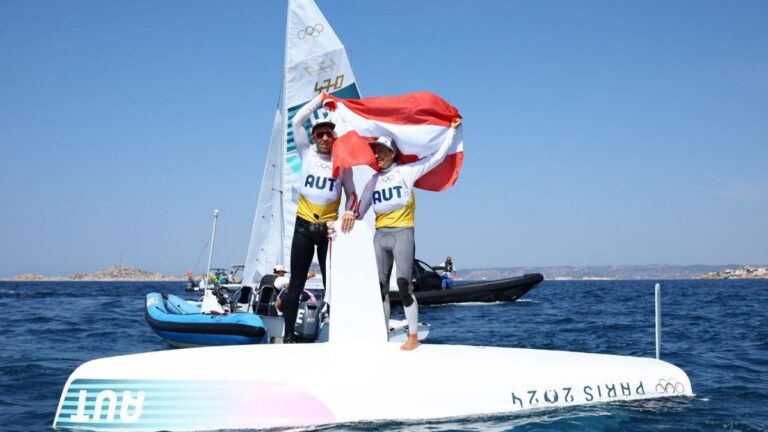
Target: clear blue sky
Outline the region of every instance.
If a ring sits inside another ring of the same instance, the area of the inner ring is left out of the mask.
[[[465,164],[456,187],[445,193],[418,192],[417,256],[434,263],[451,253],[459,268],[528,265],[682,264],[768,264],[768,1],[515,1],[369,2],[320,0],[318,4],[346,46],[363,96],[381,96],[428,89],[457,105],[465,118]],[[94,271],[118,262],[168,274],[180,274],[197,262],[209,237],[213,208],[221,209],[214,264],[243,263],[282,74],[286,5],[283,1],[70,1],[4,0],[0,8],[0,277],[29,272],[56,275]]]

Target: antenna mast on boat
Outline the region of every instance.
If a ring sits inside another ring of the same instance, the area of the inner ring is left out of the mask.
[[[656,353],[656,359],[660,359],[660,349],[661,333],[661,329],[660,290],[660,284],[656,282],[655,287],[655,319]]]
[[[219,215],[219,210],[215,208],[213,216],[214,216],[213,223],[211,239],[208,259],[207,268],[204,280],[207,280],[208,276],[210,273],[212,256],[214,248],[215,237],[216,231],[217,219]]]

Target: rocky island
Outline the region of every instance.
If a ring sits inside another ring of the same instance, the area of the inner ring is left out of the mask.
[[[182,281],[186,280],[186,276],[166,276],[161,274],[123,265],[114,265],[92,273],[76,273],[66,276],[52,276],[54,277],[31,273],[23,274],[0,280],[13,281]]]

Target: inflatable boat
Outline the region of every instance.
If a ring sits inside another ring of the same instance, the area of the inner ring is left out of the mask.
[[[537,273],[527,274],[515,277],[495,280],[465,281],[455,281],[453,287],[449,289],[442,289],[441,283],[442,279],[438,272],[432,267],[420,260],[414,260],[414,294],[419,305],[436,305],[454,303],[477,302],[497,302],[501,301],[512,302],[517,300],[545,279],[542,274]],[[400,306],[401,300],[399,292],[392,290],[389,294],[391,304]]]
[[[149,293],[146,297],[145,317],[152,330],[174,347],[184,347],[224,345],[258,344],[267,342],[265,326],[263,320],[258,315],[241,313],[227,314],[202,314],[199,306],[194,305],[183,299],[172,294],[158,293]]]

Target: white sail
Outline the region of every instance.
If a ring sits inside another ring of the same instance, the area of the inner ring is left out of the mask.
[[[343,45],[313,0],[291,0],[289,6],[286,39],[285,70],[286,132],[286,150],[283,171],[283,213],[285,222],[284,263],[288,266],[290,258],[290,249],[298,200],[301,171],[301,162],[294,142],[291,121],[296,112],[316,95],[324,92],[347,98],[360,98],[359,92]]]
[[[246,286],[255,287],[263,276],[272,272],[274,265],[282,261],[283,233],[282,190],[283,186],[281,180],[285,130],[284,113],[284,105],[281,97],[276,111],[267,159],[265,165],[257,206],[252,229],[251,238],[245,264],[242,283]]]
[[[298,202],[301,162],[294,142],[291,121],[296,112],[316,95],[324,92],[347,98],[359,98],[360,96],[344,47],[313,0],[290,0],[287,21],[284,81],[283,88],[272,134],[272,138],[252,231],[243,279],[245,284],[252,286],[258,282],[262,275],[270,272],[276,263],[290,267],[290,251]],[[279,159],[276,163],[272,158],[279,154]]]
[[[286,39],[285,76],[286,81],[285,92],[288,110],[294,111],[318,94],[324,92],[347,98],[358,98],[359,94],[351,68],[343,45],[313,0],[290,0],[289,5]]]

